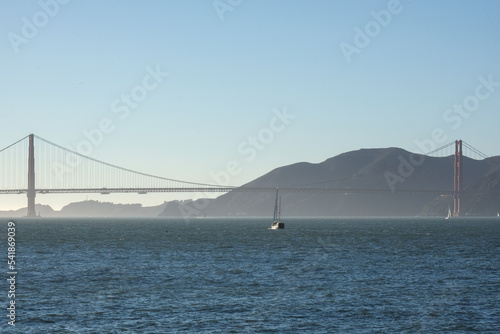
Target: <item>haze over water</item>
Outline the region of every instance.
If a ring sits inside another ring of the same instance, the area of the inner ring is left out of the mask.
[[[16,331],[24,333],[165,333],[183,332],[204,333],[226,332],[231,333],[275,332],[288,333],[416,333],[461,333],[472,332],[491,333],[499,331],[500,289],[500,220],[479,218],[454,220],[434,219],[288,219],[285,230],[271,231],[269,219],[196,219],[189,221],[170,219],[42,219],[16,219],[18,281],[16,298],[17,312]],[[6,230],[8,221],[2,218],[1,229]],[[6,250],[6,238],[2,238],[1,245]],[[7,326],[5,317],[2,329]]]

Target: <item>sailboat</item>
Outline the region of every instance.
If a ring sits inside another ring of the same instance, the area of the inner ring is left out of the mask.
[[[448,214],[445,219],[447,219],[447,220],[451,218],[452,217],[451,210],[449,207]]]
[[[284,229],[285,225],[281,220],[280,215],[281,217],[281,197],[279,197],[278,193],[279,191],[277,187],[276,194],[274,210],[274,215],[272,224],[270,228],[268,229],[274,229],[272,230],[280,229]]]

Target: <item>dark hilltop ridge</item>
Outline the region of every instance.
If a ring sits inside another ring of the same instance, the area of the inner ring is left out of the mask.
[[[381,149],[365,149],[344,153],[317,164],[303,162],[277,168],[241,187],[270,187],[291,188],[295,187],[319,189],[334,188],[347,190],[343,192],[293,192],[281,191],[283,215],[291,217],[358,216],[446,216],[449,207],[453,208],[452,196],[435,193],[418,192],[432,190],[453,190],[453,156],[440,158],[416,155],[399,148],[385,148]],[[270,216],[272,212],[275,192],[262,193],[252,192],[230,192],[206,203],[174,202],[167,205],[160,216]],[[462,214],[491,216],[500,211],[500,156],[482,160],[475,160],[464,157],[464,191],[477,192],[482,194],[466,194],[462,196]],[[401,190],[414,191],[406,193],[396,192]],[[380,192],[362,191],[367,190],[381,190]]]
[[[277,168],[241,187],[252,187],[281,188],[283,217],[404,216],[446,216],[449,207],[453,208],[452,195],[441,195],[438,191],[453,191],[453,156],[439,158],[416,155],[399,148],[383,148],[379,149],[365,149],[344,153],[316,164],[303,162]],[[261,216],[266,217],[272,216],[275,192],[238,192],[234,191],[223,195],[215,199],[205,199],[194,202],[189,200],[166,202],[159,206],[145,207],[139,204],[117,204],[94,201],[87,201],[69,204],[60,211],[54,211],[49,206],[37,205],[36,210],[41,216],[90,217],[152,217],[156,216],[171,217]],[[463,158],[463,177],[462,214],[473,216],[495,216],[500,210],[500,155],[482,160]],[[0,212],[0,216],[22,216],[26,214],[26,208],[21,210]],[[297,192],[286,191],[286,188],[306,188],[314,190]],[[319,191],[328,188],[343,189],[337,192]]]

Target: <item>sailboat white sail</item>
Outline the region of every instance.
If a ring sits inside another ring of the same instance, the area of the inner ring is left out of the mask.
[[[281,197],[279,197],[279,190],[277,187],[276,194],[274,210],[273,221],[270,229],[284,229],[285,224],[281,220]]]
[[[452,217],[451,210],[449,207],[448,214],[445,219],[450,219]]]

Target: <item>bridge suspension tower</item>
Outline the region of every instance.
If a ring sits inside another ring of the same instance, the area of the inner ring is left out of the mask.
[[[27,217],[36,217],[35,202],[36,193],[35,186],[35,169],[34,146],[34,135],[30,133],[29,138],[29,145],[28,168],[28,188],[27,190],[28,204]]]
[[[460,216],[461,195],[463,184],[463,161],[462,140],[456,140],[455,143],[455,148],[454,171],[454,188],[453,201],[454,205],[453,216],[458,217]]]

